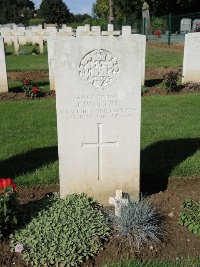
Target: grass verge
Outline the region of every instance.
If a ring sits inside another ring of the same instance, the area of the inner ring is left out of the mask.
[[[167,177],[171,176],[180,177],[200,177],[200,126],[199,122],[200,116],[200,94],[189,95],[145,97],[142,100],[142,122],[141,145],[141,177],[146,174],[153,176],[157,175]],[[56,118],[55,100],[40,100],[39,99],[15,102],[0,102],[0,112],[1,116],[0,127],[0,177],[11,177],[20,185],[32,185],[58,183],[58,164],[57,141]]]

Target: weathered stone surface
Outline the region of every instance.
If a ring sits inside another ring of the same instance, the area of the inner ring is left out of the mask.
[[[140,123],[141,101],[141,86],[144,51],[143,45],[145,41],[145,37],[141,35],[128,35],[130,36],[112,37],[89,37],[69,38],[65,39],[58,37],[55,43],[55,74],[57,115],[58,137],[60,184],[61,197],[63,197],[68,194],[84,192],[93,197],[100,202],[107,205],[109,197],[115,194],[116,190],[120,188],[123,192],[138,200],[140,184],[139,180],[140,172]]]

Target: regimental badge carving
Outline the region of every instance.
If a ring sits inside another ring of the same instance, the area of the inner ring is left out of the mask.
[[[79,74],[81,79],[86,81],[90,84],[97,88],[105,89],[111,86],[115,83],[118,78],[120,72],[119,65],[116,58],[109,52],[105,50],[101,49],[99,50],[94,50],[86,55],[81,61],[79,69]]]

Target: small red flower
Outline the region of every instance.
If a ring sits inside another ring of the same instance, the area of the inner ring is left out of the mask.
[[[30,80],[26,78],[26,79],[23,80],[23,84],[25,85],[29,85],[31,81]]]
[[[32,89],[32,93],[37,94],[39,90],[38,87],[33,87]]]
[[[0,181],[0,189],[4,189],[9,186],[12,187],[12,188],[15,192],[16,188],[16,184],[14,184],[10,178],[1,178]],[[0,194],[1,192],[3,190],[0,190]]]

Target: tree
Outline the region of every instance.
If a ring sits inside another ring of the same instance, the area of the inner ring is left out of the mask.
[[[62,23],[65,23],[70,20],[71,16],[68,8],[66,4],[61,0],[43,0],[40,6],[40,8],[38,14],[39,17],[45,19],[46,23],[57,23],[58,25]]]
[[[93,4],[93,14],[99,18],[104,19],[108,19],[109,15],[109,0],[97,0],[95,4]]]
[[[34,3],[30,0],[0,0],[0,11],[1,9],[0,16],[0,23],[4,24],[7,23],[18,23],[23,22],[21,23],[27,24],[29,20],[29,19],[33,17],[34,9]]]

